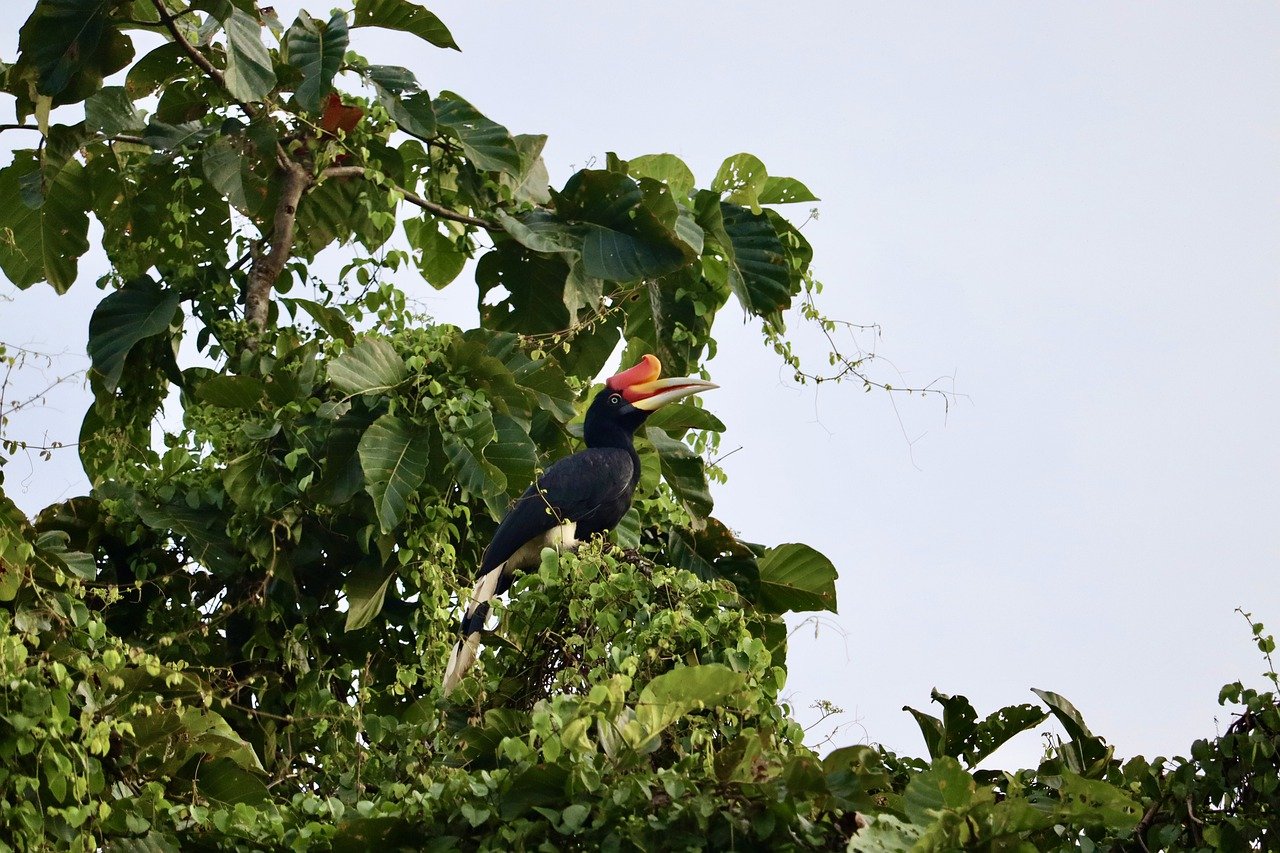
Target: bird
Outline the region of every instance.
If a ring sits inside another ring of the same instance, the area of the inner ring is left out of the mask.
[[[517,572],[539,565],[542,548],[570,549],[579,542],[614,529],[629,509],[640,474],[640,461],[634,446],[634,435],[650,414],[671,403],[719,386],[696,377],[661,378],[662,365],[657,357],[647,353],[637,364],[608,378],[585,413],[582,435],[587,448],[560,459],[548,467],[510,507],[482,556],[475,585],[461,619],[459,637],[452,650],[441,686],[446,697],[456,688],[477,657],[481,633],[493,598],[508,590]]]

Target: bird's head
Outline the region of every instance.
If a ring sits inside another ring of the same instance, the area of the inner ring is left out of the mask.
[[[661,378],[661,363],[654,355],[645,355],[639,363],[607,379],[604,388],[597,395],[587,413],[584,431],[590,445],[593,427],[619,426],[633,434],[651,413],[669,404],[701,392],[717,388],[716,384],[694,377],[677,377]]]

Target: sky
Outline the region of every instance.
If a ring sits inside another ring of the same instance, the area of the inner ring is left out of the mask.
[[[1264,663],[1236,606],[1280,631],[1280,452],[1271,434],[1280,417],[1280,7],[1270,3],[793,3],[703,3],[434,3],[463,52],[429,50],[411,37],[358,30],[352,47],[379,62],[408,65],[430,91],[455,90],[514,132],[550,134],[545,152],[553,185],[605,155],[671,152],[685,158],[705,186],[724,157],[748,150],[776,174],[802,179],[823,201],[789,209],[813,243],[825,314],[878,328],[872,374],[902,388],[938,382],[953,398],[864,393],[860,385],[799,386],[731,307],[718,322],[713,377],[722,387],[704,401],[725,422],[728,483],[715,489],[716,515],[752,542],[808,542],[837,564],[840,614],[796,625],[786,695],[815,743],[876,742],[912,755],[925,749],[904,705],[930,710],[929,690],[968,695],[981,713],[1035,699],[1031,687],[1063,693],[1122,756],[1186,754],[1192,740],[1222,731],[1232,717],[1215,702],[1220,685],[1240,678],[1259,687]],[[83,346],[101,268],[88,261],[69,295],[0,286],[0,340],[64,354],[55,364],[19,377],[28,386],[84,367]],[[20,456],[5,467],[5,491],[29,511],[84,489],[76,460],[65,451],[47,462]],[[73,381],[12,423],[9,434],[74,441],[87,394]],[[474,291],[462,280],[441,294],[409,279],[402,284],[442,321],[475,324]],[[999,750],[988,766],[1035,766],[1044,743],[1030,733]],[[825,368],[823,336],[796,318],[790,332],[816,369]],[[14,58],[20,14],[0,20],[0,58]],[[825,698],[845,711],[820,723],[810,705]],[[278,0],[280,18],[291,21],[297,1]],[[0,133],[4,151],[33,140]]]

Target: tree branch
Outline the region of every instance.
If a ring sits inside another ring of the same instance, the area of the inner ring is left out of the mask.
[[[273,228],[269,243],[270,248],[266,255],[255,259],[249,279],[245,300],[247,321],[258,331],[265,330],[267,326],[271,289],[291,255],[298,204],[304,192],[313,182],[308,170],[300,164],[287,160],[280,163],[284,173],[284,180],[275,214]]]
[[[445,206],[423,198],[402,187],[392,184],[392,188],[402,195],[405,200],[440,218],[487,229],[493,231],[504,231],[500,223],[463,214]],[[327,168],[321,172],[320,178],[360,177],[367,176],[367,170],[360,166],[336,166]]]
[[[207,75],[212,79],[225,91],[230,95],[223,73],[213,66],[209,59],[189,42],[177,26],[177,18],[168,11],[161,0],[151,0],[159,15],[161,22],[185,54]],[[256,116],[257,110],[251,105],[232,98],[251,119]]]

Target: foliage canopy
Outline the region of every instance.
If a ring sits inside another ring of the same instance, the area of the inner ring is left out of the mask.
[[[87,335],[93,397],[77,446],[93,492],[48,507],[32,522],[0,493],[0,847],[134,850],[406,847],[412,849],[1080,849],[1133,847],[1238,850],[1276,843],[1280,720],[1275,694],[1230,684],[1221,697],[1245,709],[1223,736],[1194,744],[1189,759],[1120,762],[1064,697],[1037,690],[1042,706],[1012,705],[981,719],[965,698],[934,693],[943,716],[916,711],[929,759],[909,759],[863,744],[816,755],[778,697],[786,679],[786,613],[835,609],[835,567],[809,546],[748,543],[711,513],[719,419],[695,402],[657,413],[637,440],[644,472],[634,507],[611,540],[544,557],[540,571],[522,577],[474,676],[448,701],[437,692],[462,589],[504,509],[546,463],[574,449],[586,393],[610,357],[656,353],[673,373],[697,372],[715,349],[712,321],[733,302],[761,323],[766,343],[799,373],[782,321],[789,308],[819,323],[809,241],[774,207],[816,199],[799,180],[774,176],[751,154],[729,156],[707,187],[674,155],[612,156],[553,189],[540,155],[546,137],[512,133],[455,92],[426,93],[410,69],[373,64],[350,49],[361,28],[401,30],[445,51],[458,47],[444,22],[411,0],[356,0],[353,9],[283,23],[250,0],[40,0],[21,30],[19,58],[0,70],[22,127],[39,141],[0,171],[0,269],[17,286],[73,287],[96,219],[110,266]],[[449,287],[473,261],[480,327],[463,331],[415,314],[390,277],[413,268],[433,288]],[[1038,769],[1004,773],[976,769],[998,746],[1053,715],[1065,732]],[[335,276],[311,264],[326,248],[345,259]],[[156,415],[173,396],[181,423],[158,428]],[[1254,639],[1268,656],[1275,643],[1255,624]],[[198,364],[178,354],[183,339],[193,342]]]

